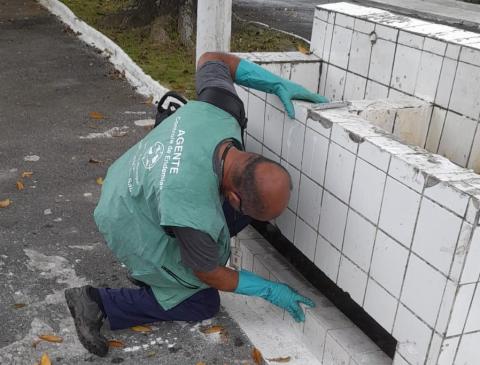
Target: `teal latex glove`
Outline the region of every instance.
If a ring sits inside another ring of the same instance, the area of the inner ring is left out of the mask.
[[[251,272],[243,270],[239,272],[239,281],[235,293],[251,296],[256,296],[261,297],[278,306],[288,311],[293,318],[298,322],[302,322],[306,319],[303,311],[299,304],[302,303],[310,307],[314,307],[315,303],[311,300],[299,294],[287,285],[282,283],[278,283],[267,280]]]
[[[277,95],[282,102],[289,117],[294,119],[295,113],[293,104],[291,100],[296,99],[309,101],[315,103],[327,103],[330,101],[325,97],[311,92],[302,86],[288,80],[284,79],[253,63],[242,59],[238,64],[234,80],[237,84],[258,90],[263,91]]]

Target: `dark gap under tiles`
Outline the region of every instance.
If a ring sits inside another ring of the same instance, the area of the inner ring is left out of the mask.
[[[394,337],[379,324],[360,306],[350,297],[350,295],[342,290],[332,281],[312,262],[297,248],[273,225],[267,222],[253,221],[252,226],[280,253],[315,287],[324,295],[375,343],[386,355],[393,359],[396,350],[397,342]]]

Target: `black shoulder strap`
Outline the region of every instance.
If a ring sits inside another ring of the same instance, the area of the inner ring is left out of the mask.
[[[187,100],[179,94],[174,91],[169,91],[163,95],[158,104],[154,127],[155,127],[172,114],[179,108],[187,103]],[[170,101],[166,107],[164,106],[165,102],[169,97],[174,100]]]

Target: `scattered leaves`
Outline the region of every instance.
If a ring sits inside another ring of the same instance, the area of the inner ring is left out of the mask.
[[[103,163],[103,161],[92,158],[90,158],[88,162],[90,163],[97,164]]]
[[[16,186],[17,190],[21,191],[21,189],[22,191],[25,187],[22,181],[20,180],[19,179],[16,183]]]
[[[16,303],[12,306],[16,309],[19,309],[24,307],[27,305],[24,303]]]
[[[301,45],[298,45],[297,50],[298,48],[298,51],[304,54],[310,54],[311,52],[306,48]]]
[[[139,325],[131,327],[131,331],[132,330],[136,332],[140,332],[144,333],[147,332],[151,332],[152,330],[150,326],[146,325]]]
[[[105,119],[104,115],[102,113],[94,111],[93,111],[89,113],[90,118],[97,120],[101,120]]]
[[[52,364],[49,357],[47,353],[43,353],[41,357],[40,364],[41,365],[50,365]]]
[[[104,181],[103,177],[99,177],[96,179],[96,183],[99,185],[103,185]]]
[[[222,326],[216,325],[211,325],[213,326],[206,327],[202,327],[201,326],[200,331],[205,334],[219,333],[223,332],[224,328]]]
[[[264,362],[263,357],[260,351],[255,347],[254,347],[252,351],[252,358],[254,362],[256,365],[260,365],[264,364]]]
[[[286,356],[288,357],[283,357],[271,358],[267,359],[268,361],[281,363],[285,363],[290,362],[291,358],[290,356]]]
[[[124,348],[125,346],[124,342],[120,340],[112,339],[110,340],[108,340],[108,344],[109,348]]]
[[[48,334],[44,334],[42,335],[38,335],[39,339],[49,342],[55,343],[59,343],[63,342],[63,338],[59,336]]]
[[[153,95],[150,95],[146,100],[141,103],[143,104],[153,104]]]
[[[4,208],[8,207],[11,203],[12,201],[8,198],[4,200],[0,200],[0,208]]]
[[[24,178],[32,178],[33,172],[29,171],[24,171],[23,173],[22,171],[21,177]]]

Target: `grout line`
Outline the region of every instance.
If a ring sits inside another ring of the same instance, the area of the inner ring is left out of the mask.
[[[478,130],[479,130],[480,118],[480,115],[479,118],[476,119],[479,120],[479,123],[478,121],[473,134],[473,137],[472,142],[470,146],[468,155],[466,163],[466,166],[468,166],[471,158],[472,158],[472,151],[474,147],[475,138]]]

